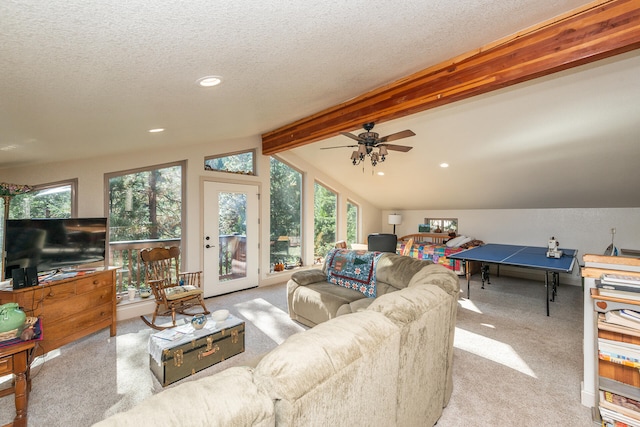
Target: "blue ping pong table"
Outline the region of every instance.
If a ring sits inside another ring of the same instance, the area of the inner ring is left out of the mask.
[[[464,261],[466,265],[466,272],[470,272],[469,261],[481,262],[482,290],[486,281],[490,284],[488,264],[498,264],[498,270],[500,265],[506,265],[543,270],[545,274],[546,304],[547,316],[549,316],[549,300],[554,301],[557,293],[560,272],[569,273],[573,270],[576,258],[577,250],[569,249],[562,249],[563,255],[559,258],[550,258],[546,256],[548,248],[541,247],[500,244],[485,244],[485,245],[472,248],[448,256],[448,258]],[[467,273],[467,297],[470,298],[470,282],[471,274]],[[551,282],[552,287],[551,298],[549,294],[549,273],[553,276]]]

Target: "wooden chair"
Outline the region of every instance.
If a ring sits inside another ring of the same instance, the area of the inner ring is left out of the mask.
[[[409,256],[414,242],[413,238],[410,238],[406,243],[402,251],[401,255],[405,256]]]
[[[145,266],[145,279],[155,298],[156,305],[151,322],[144,316],[140,316],[146,324],[155,329],[165,329],[176,325],[176,313],[191,315],[196,313],[186,313],[185,310],[198,305],[202,307],[202,313],[209,314],[203,299],[203,291],[201,287],[201,272],[179,272],[179,261],[180,249],[176,247],[165,248],[141,249],[140,254]],[[155,323],[158,316],[168,316],[170,313],[172,320],[172,326],[161,326]]]

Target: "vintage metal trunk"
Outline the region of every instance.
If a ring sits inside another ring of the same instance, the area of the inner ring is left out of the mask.
[[[150,367],[160,383],[165,386],[189,376],[240,353],[245,351],[245,323],[234,318],[236,321],[226,322],[232,324],[211,330],[204,329],[197,331],[195,335],[188,336],[175,342],[168,341],[162,344],[161,355],[158,359],[150,348]],[[152,338],[156,345],[158,340]]]

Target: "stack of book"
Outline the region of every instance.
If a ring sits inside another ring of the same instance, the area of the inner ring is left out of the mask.
[[[598,288],[600,295],[636,301],[640,301],[640,277],[627,275],[611,274],[603,274],[600,280],[596,280],[596,288]]]
[[[640,393],[637,387],[640,364],[640,277],[619,275],[604,275],[596,284],[600,295],[629,300],[629,303],[622,303],[615,306],[617,308],[599,314],[598,321],[599,336],[598,341],[598,358],[606,365],[600,365],[600,400],[599,407],[603,426],[608,427],[630,426],[640,427]]]

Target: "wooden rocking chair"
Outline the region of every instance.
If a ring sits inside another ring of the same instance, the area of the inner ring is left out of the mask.
[[[145,316],[141,316],[142,320],[152,328],[161,330],[170,327],[176,326],[176,313],[191,315],[196,313],[186,313],[185,310],[200,305],[204,314],[209,314],[203,299],[203,291],[201,287],[201,272],[179,272],[179,261],[180,249],[176,247],[167,248],[141,249],[140,254],[145,266],[145,279],[155,298],[156,305],[151,322]],[[155,323],[158,316],[167,316],[170,314],[172,318],[172,326],[161,326]]]

